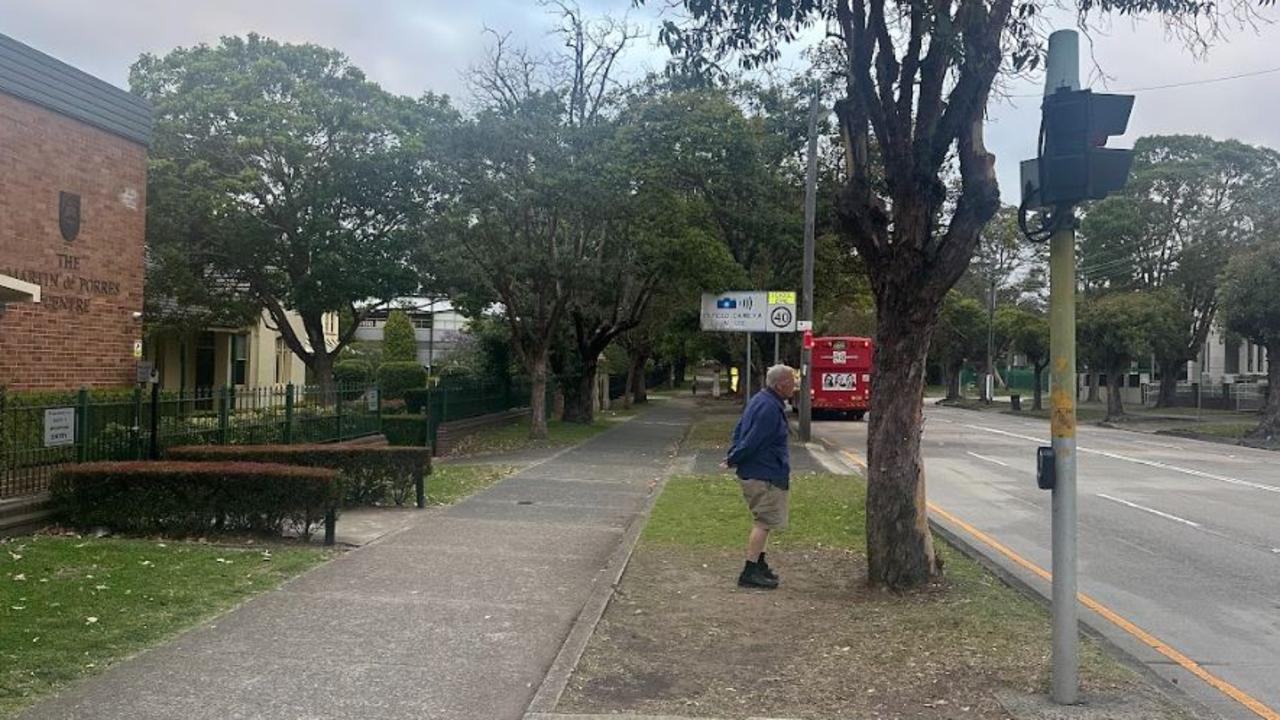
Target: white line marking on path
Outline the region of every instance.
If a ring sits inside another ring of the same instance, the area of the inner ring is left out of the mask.
[[[1095,493],[1096,496],[1105,499],[1139,510],[1165,518],[1195,528],[1202,527],[1199,523],[1170,514],[1102,493]]]
[[[967,454],[978,459],[993,463],[1003,467],[1009,467],[1008,464],[999,460],[969,451],[965,454]]]
[[[1116,453],[1083,447],[1078,447],[1079,452],[1086,453],[1160,469],[1168,470],[1202,478],[1274,493],[1280,493],[1280,487],[1219,475],[1145,459],[1127,456]],[[988,427],[973,425],[964,425],[968,428],[1025,440],[1039,444],[1044,444],[1044,439],[1019,434]]]

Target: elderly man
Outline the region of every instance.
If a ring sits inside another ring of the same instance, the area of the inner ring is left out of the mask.
[[[734,469],[740,480],[744,498],[754,518],[747,545],[745,566],[738,580],[739,586],[772,589],[778,586],[778,577],[766,564],[765,549],[770,531],[786,527],[788,516],[788,497],[790,470],[788,443],[788,426],[785,403],[796,390],[795,370],[785,365],[777,365],[767,370],[766,389],[751,398],[734,430],[731,446],[722,467]]]

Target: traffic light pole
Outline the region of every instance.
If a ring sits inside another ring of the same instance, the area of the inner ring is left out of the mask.
[[[1055,468],[1055,484],[1052,494],[1052,700],[1059,704],[1076,704],[1078,700],[1078,624],[1077,609],[1076,364],[1075,300],[1076,286],[1074,208],[1064,207],[1058,210],[1067,214],[1067,221],[1050,237],[1051,434]],[[1074,31],[1059,31],[1050,35],[1045,96],[1053,94],[1061,87],[1079,90],[1078,37]]]
[[[816,208],[817,142],[817,121],[820,102],[820,88],[815,84],[812,93],[809,115],[805,204],[804,248],[801,319],[811,324],[814,316],[814,269]],[[801,442],[811,441],[812,385],[812,350],[802,343],[801,356],[801,379],[799,413],[799,435]]]

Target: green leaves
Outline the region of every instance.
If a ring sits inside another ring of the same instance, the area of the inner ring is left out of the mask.
[[[272,314],[277,326],[309,365],[315,353],[335,354],[340,348],[324,340],[323,315],[360,303],[385,301],[417,290],[417,274],[410,262],[422,226],[429,221],[446,180],[432,151],[457,118],[444,100],[429,95],[418,102],[392,96],[371,82],[339,52],[312,45],[290,45],[251,35],[246,38],[224,38],[218,45],[176,49],[164,57],[144,55],[131,70],[131,87],[154,105],[156,122],[148,210],[148,245],[154,268],[151,278],[160,295],[186,287],[205,287],[205,305],[235,309],[232,301],[249,299]],[[298,310],[305,328],[296,331],[283,316],[285,309]]]
[[[1275,238],[1269,238],[1251,251],[1238,255],[1229,261],[1222,276],[1221,300],[1222,324],[1225,328],[1269,349],[1275,348],[1280,341],[1280,283],[1280,242]]]

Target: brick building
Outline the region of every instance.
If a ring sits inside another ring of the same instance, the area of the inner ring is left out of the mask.
[[[0,33],[0,308],[0,384],[16,390],[123,386],[135,381],[135,355],[142,337],[143,269],[147,152],[151,129],[151,112],[142,100]]]

